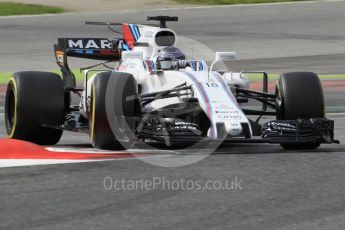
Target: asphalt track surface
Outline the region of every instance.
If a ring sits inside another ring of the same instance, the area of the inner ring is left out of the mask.
[[[0,169],[1,199],[0,229],[275,229],[343,229],[345,222],[345,196],[344,192],[345,156],[345,145],[325,145],[316,151],[283,151],[277,145],[253,144],[222,146],[213,154],[194,164],[179,168],[165,168],[151,165],[136,159],[127,160]],[[236,7],[197,10],[182,10],[162,12],[181,16],[184,20],[173,28],[190,38],[197,38],[215,49],[227,47],[242,52],[239,64],[252,63],[248,68],[257,70],[263,68],[274,72],[299,69],[313,70],[319,73],[345,73],[343,62],[345,43],[344,16],[345,2]],[[79,25],[85,20],[122,20],[141,21],[145,15],[158,13],[145,11],[140,13],[64,16],[37,18],[0,19],[0,41],[1,65],[9,70],[26,69],[56,69],[49,49],[57,36],[92,36],[96,33],[104,34],[102,29],[91,28],[87,30]],[[108,191],[103,183],[106,176],[116,180],[150,181],[154,178],[164,178],[168,181],[188,180],[205,182],[209,180],[240,180],[240,188],[220,191],[158,188],[151,190],[138,189],[130,191],[113,189]],[[59,146],[66,147],[89,147],[87,135],[77,135],[66,132]],[[345,144],[345,117],[341,114],[329,116],[336,121],[336,137]],[[342,106],[342,92],[326,92],[326,97],[334,98],[330,105]],[[162,161],[177,161],[182,157],[167,150],[154,154],[163,155]],[[192,154],[186,151],[182,155]],[[0,125],[3,131],[3,120]]]

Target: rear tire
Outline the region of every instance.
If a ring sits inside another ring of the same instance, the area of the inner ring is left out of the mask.
[[[295,120],[300,119],[321,118],[325,118],[324,101],[322,86],[319,77],[315,73],[309,72],[293,72],[280,75],[276,85],[276,90],[277,100],[276,104],[277,110],[277,120]],[[285,149],[317,149],[322,144],[319,142],[309,142],[311,143],[297,144],[280,144]]]
[[[92,86],[90,117],[90,136],[92,145],[96,148],[109,150],[114,149],[124,149],[123,143],[119,142],[114,134],[115,131],[118,132],[119,128],[116,123],[109,124],[106,107],[106,100],[107,86],[114,90],[116,95],[112,95],[112,101],[117,109],[113,111],[115,116],[123,117],[129,117],[136,116],[140,113],[138,104],[135,104],[122,100],[128,96],[137,95],[137,84],[132,74],[112,72],[101,72],[96,75],[93,81]],[[115,130],[112,130],[111,124]]]
[[[43,126],[46,125],[52,125],[50,126],[61,125],[64,121],[64,89],[63,82],[59,75],[53,73],[43,72],[31,72],[27,71],[14,73],[7,87],[5,103],[5,122],[7,133],[9,138],[27,141],[42,145],[53,145],[59,142],[63,132],[62,130],[54,129]]]

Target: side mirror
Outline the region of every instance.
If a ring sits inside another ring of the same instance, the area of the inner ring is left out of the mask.
[[[215,61],[224,61],[235,60],[236,58],[236,52],[216,52],[215,57]]]
[[[216,52],[215,57],[215,59],[211,65],[208,73],[211,73],[209,72],[213,71],[213,68],[216,63],[220,61],[224,61],[235,60],[236,58],[236,52]],[[209,79],[209,74],[208,75],[208,81]]]
[[[210,67],[210,71],[213,71],[213,68],[216,63],[220,61],[226,61],[235,60],[236,58],[236,52],[216,52],[215,56],[215,60],[213,62]]]

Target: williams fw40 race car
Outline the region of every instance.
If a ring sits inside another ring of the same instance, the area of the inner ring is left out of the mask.
[[[177,143],[190,144],[209,141],[221,141],[233,143],[271,143],[279,144],[286,149],[315,149],[323,143],[334,143],[334,122],[325,118],[325,107],[321,84],[318,76],[310,72],[293,72],[281,74],[276,84],[275,92],[268,92],[268,74],[262,71],[263,91],[254,91],[249,89],[249,83],[243,72],[237,73],[212,70],[215,63],[228,61],[234,58],[235,52],[216,52],[212,65],[208,65],[206,61],[196,59],[188,60],[182,50],[176,48],[176,33],[165,25],[169,21],[178,21],[177,17],[159,16],[148,17],[148,21],[159,21],[159,26],[121,23],[85,22],[92,25],[104,25],[116,33],[122,33],[123,37],[113,40],[98,38],[60,38],[54,47],[56,60],[62,72],[62,76],[54,73],[42,72],[15,72],[8,85],[5,104],[5,122],[9,138],[19,139],[43,145],[53,145],[59,142],[64,130],[89,133],[92,145],[97,148],[108,149],[131,148],[136,142],[160,142],[170,145]],[[85,77],[84,87],[76,87],[76,80],[67,62],[67,57],[73,57],[102,60],[101,64],[82,69]],[[249,100],[255,100],[263,106],[258,109],[249,109],[244,107]],[[262,117],[272,116],[272,121],[263,124],[259,123]],[[71,97],[79,97],[79,103],[72,104]],[[115,68],[109,66],[110,61],[117,63]],[[114,30],[116,26],[122,27],[122,31]],[[107,68],[98,69],[101,65]]]

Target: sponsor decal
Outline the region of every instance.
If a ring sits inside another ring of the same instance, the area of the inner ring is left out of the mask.
[[[65,63],[64,62],[64,52],[62,51],[56,51],[55,55],[56,57],[57,62],[59,62],[61,64]]]
[[[109,40],[105,39],[68,39],[68,48],[87,49],[112,49],[112,44]]]
[[[216,114],[240,114],[240,112],[238,111],[215,111]]]
[[[151,38],[153,38],[154,32],[150,31],[147,31],[144,35],[144,37]]]
[[[123,60],[130,59],[138,59],[142,60],[143,58],[143,52],[141,51],[123,51],[122,54],[122,58]]]
[[[235,119],[242,119],[243,117],[239,115],[218,115],[217,117],[222,120]]]
[[[219,88],[219,87],[218,83],[212,82],[208,83],[203,83],[209,88]]]
[[[232,105],[228,104],[217,104],[215,107],[215,109],[231,109],[231,110],[235,109]],[[221,101],[214,101],[212,102],[218,103]]]

